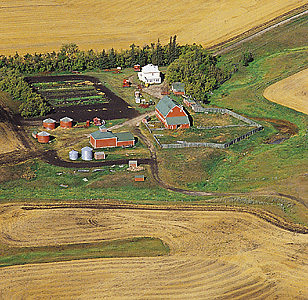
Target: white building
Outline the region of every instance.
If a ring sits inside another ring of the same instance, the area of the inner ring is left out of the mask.
[[[138,72],[138,76],[139,80],[143,81],[143,82],[148,84],[161,83],[160,70],[159,72],[158,66],[154,66],[153,64],[149,64],[143,67],[142,68],[141,72]]]

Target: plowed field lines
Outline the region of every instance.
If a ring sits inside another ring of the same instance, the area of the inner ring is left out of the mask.
[[[95,259],[66,262],[8,267],[0,269],[0,294],[2,299],[212,299],[294,299],[298,297],[308,295],[308,236],[289,232],[278,228],[256,217],[244,213],[224,212],[110,209],[81,209],[81,208],[25,210],[18,206],[6,207],[0,215],[0,239],[2,243],[14,246],[36,246],[118,239],[142,236],[158,237],[170,246],[170,255],[164,257]]]

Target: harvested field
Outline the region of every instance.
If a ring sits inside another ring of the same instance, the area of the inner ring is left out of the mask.
[[[264,97],[271,101],[285,106],[303,113],[308,114],[308,68],[276,83],[272,85],[265,89],[264,93]]]
[[[308,236],[286,231],[249,214],[232,212],[181,211],[165,210],[67,208],[23,210],[20,206],[6,206],[1,206],[0,223],[0,239],[2,244],[13,246],[40,246],[130,238],[138,236],[148,236],[160,238],[170,246],[170,255],[164,257],[138,258],[120,258],[92,259],[67,262],[8,267],[0,269],[0,294],[2,299],[147,299],[304,299],[308,292],[307,284],[308,268]]]
[[[146,4],[142,1],[134,1],[133,4],[123,0],[119,0],[108,3],[104,2],[77,0],[73,1],[45,0],[40,1],[36,0],[29,1],[21,0],[13,0],[9,2],[2,0],[0,2],[1,19],[5,20],[0,35],[0,54],[14,55],[17,50],[20,54],[58,50],[63,43],[76,42],[83,49],[91,49],[98,50],[116,48],[116,49],[127,48],[133,43],[141,46],[155,42],[159,38],[161,42],[168,43],[170,35],[177,34],[180,44],[193,43],[209,46],[219,43],[244,32],[254,27],[258,26],[306,3],[304,0],[278,0],[274,2],[269,2],[265,0],[249,2],[244,0],[228,1],[207,1],[196,0],[188,5],[188,1],[169,1],[163,5],[159,0]],[[132,23],[127,17],[135,19]]]

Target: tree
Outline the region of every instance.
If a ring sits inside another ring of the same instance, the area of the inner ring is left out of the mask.
[[[243,66],[248,66],[250,62],[252,62],[254,60],[254,56],[252,52],[248,51],[245,51],[243,55],[242,62]]]

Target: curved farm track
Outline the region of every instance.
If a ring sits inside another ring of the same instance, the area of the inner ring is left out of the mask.
[[[65,244],[147,236],[160,238],[170,246],[170,254],[164,257],[116,258],[92,259],[59,263],[39,264],[0,268],[0,294],[2,299],[148,299],[207,299],[211,300],[226,299],[304,299],[308,292],[307,282],[308,270],[308,236],[294,233],[281,229],[257,217],[244,213],[193,210],[167,209],[142,207],[130,208],[111,206],[92,208],[88,206],[84,208],[68,205],[36,210],[36,206],[25,209],[20,205],[1,205],[0,210],[0,239],[2,244],[21,247]]]

